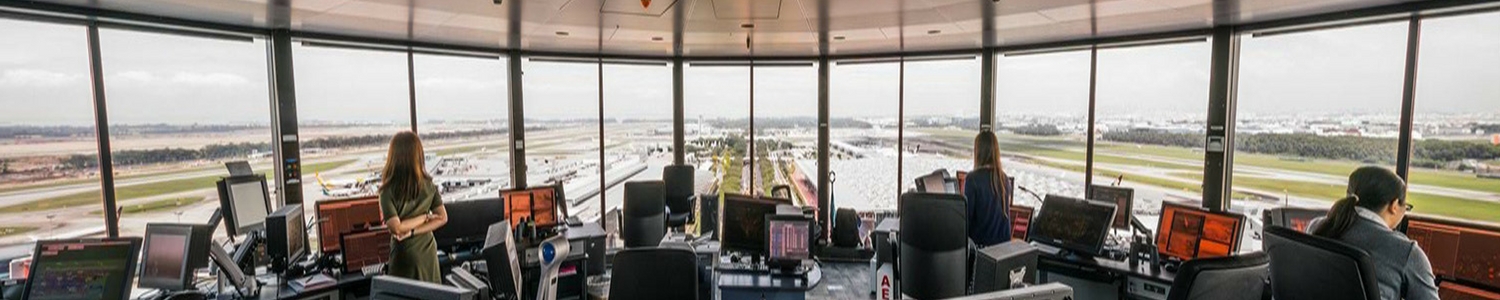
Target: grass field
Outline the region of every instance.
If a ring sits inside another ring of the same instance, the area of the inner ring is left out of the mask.
[[[0,227],[0,237],[5,237],[13,235],[18,235],[37,230],[37,227],[11,226]]]
[[[142,203],[122,206],[121,211],[122,215],[127,215],[141,213],[146,213],[170,210],[180,207],[196,204],[205,201],[207,197],[181,197],[179,198],[174,198],[158,200]],[[90,213],[96,215],[102,214],[102,211],[95,211]]]
[[[203,189],[211,189],[220,176],[214,175],[131,185],[116,188],[116,198],[121,201],[160,195],[184,192]],[[39,211],[91,205],[98,205],[102,200],[100,192],[83,192],[78,193],[36,200],[4,207],[0,207],[0,213],[15,213]],[[355,162],[351,160],[347,160],[312,164],[304,167],[304,174],[320,172],[340,167]]]
[[[1166,159],[1203,160],[1203,153],[1189,148],[1100,142],[1096,146],[1095,162],[1133,166],[1145,166],[1170,170],[1171,177],[1202,182],[1201,167],[1194,165],[1154,161],[1121,156],[1156,157]],[[1085,153],[1078,150],[1086,147],[1085,142],[1067,139],[1001,134],[1001,148],[1008,153],[1080,162],[1076,164],[1036,161],[1042,165],[1082,173]],[[1500,222],[1500,203],[1451,197],[1424,193],[1409,193],[1409,199],[1419,213],[1440,215],[1491,222]],[[1236,153],[1234,162],[1238,165],[1327,175],[1341,178],[1364,163],[1359,162],[1316,159],[1286,159],[1280,156],[1250,153]],[[1345,186],[1329,184],[1271,179],[1244,175],[1233,178],[1234,186],[1276,193],[1284,193],[1306,198],[1335,200],[1345,196]],[[1416,184],[1495,193],[1500,193],[1500,180],[1479,178],[1473,174],[1451,171],[1413,168],[1410,175],[1410,182]],[[1201,186],[1162,178],[1125,173],[1127,180],[1170,189],[1192,192],[1201,192]],[[950,131],[916,129],[952,142],[964,142],[973,138],[969,134]],[[1096,169],[1095,177],[1117,177],[1120,172]],[[1252,195],[1237,191],[1230,196],[1237,199],[1249,199]]]

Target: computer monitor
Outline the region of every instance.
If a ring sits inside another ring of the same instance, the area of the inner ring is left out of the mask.
[[[1116,207],[1116,214],[1112,217],[1113,221],[1111,227],[1117,229],[1122,229],[1126,230],[1130,229],[1130,220],[1133,204],[1134,191],[1130,188],[1123,187],[1092,185],[1090,187],[1088,199],[1113,203]]]
[[[462,288],[427,282],[401,278],[393,276],[382,275],[374,277],[371,281],[371,290],[370,299],[375,300],[473,300],[476,292]]]
[[[559,201],[565,201],[560,186],[552,185],[520,189],[501,190],[500,195],[505,203],[504,215],[514,228],[518,228],[522,219],[531,220],[537,228],[545,229],[557,226],[562,218],[557,211],[567,203],[559,205]]]
[[[1034,214],[1034,208],[1014,204],[1010,207],[1009,214],[1012,224],[1012,232],[1013,240],[1026,240],[1029,227]]]
[[[769,215],[775,215],[778,202],[755,198],[747,195],[739,194],[726,194],[723,199],[722,215],[720,219],[721,245],[723,249],[744,252],[754,255],[763,255],[766,250],[766,232],[765,217]]]
[[[1044,199],[1040,212],[1032,221],[1029,227],[1028,236],[1030,240],[1062,248],[1081,256],[1095,256],[1102,252],[1105,239],[1109,230],[1111,217],[1115,214],[1116,208],[1113,204],[1055,195],[1049,195]]]
[[[285,270],[288,266],[309,254],[308,241],[306,234],[304,212],[302,204],[293,204],[285,206],[268,216],[266,225],[267,233],[267,256],[271,259],[273,272]]]
[[[320,243],[320,248],[323,253],[335,253],[341,251],[340,238],[343,234],[366,230],[383,225],[382,215],[378,197],[363,197],[333,200],[324,200],[315,204]]]
[[[951,194],[960,193],[956,186],[958,181],[949,179],[946,169],[939,169],[931,173],[920,177],[915,180],[917,191],[928,193],[942,193]]]
[[[1266,226],[1279,226],[1293,229],[1297,231],[1306,233],[1310,231],[1309,227],[1312,220],[1327,215],[1327,209],[1302,208],[1298,207],[1281,207],[1268,210],[1263,213],[1263,223]]]
[[[20,298],[33,300],[88,299],[122,300],[129,299],[135,273],[136,263],[142,244],[142,238],[109,238],[99,239],[46,240],[37,242],[33,256],[34,260]]]
[[[341,252],[345,268],[344,274],[359,274],[364,267],[374,265],[386,263],[391,253],[391,234],[386,230],[374,230],[344,234],[341,238],[341,243],[344,247]]]
[[[1489,291],[1465,285],[1450,281],[1444,281],[1438,285],[1439,293],[1438,291],[1439,299],[1462,299],[1485,300],[1500,299],[1500,292]]]
[[[1407,222],[1406,235],[1418,244],[1427,255],[1432,267],[1433,272],[1439,279],[1463,281],[1487,287],[1494,290],[1500,290],[1500,260],[1500,226],[1495,226],[1410,214]]]
[[[249,176],[234,176],[222,178],[217,184],[226,232],[230,236],[245,234],[263,229],[265,218],[271,213],[271,203],[265,177],[261,175],[251,175]]]
[[[141,287],[172,291],[192,289],[192,280],[197,269],[206,267],[208,262],[207,251],[211,244],[212,226],[197,224],[181,224],[149,223],[146,228],[141,260],[140,272],[138,285]]]
[[[448,217],[448,226],[443,226],[434,231],[433,234],[439,249],[457,251],[482,246],[486,236],[486,228],[491,224],[505,221],[505,202],[500,198],[487,198],[460,201],[444,202]]]
[[[775,266],[792,267],[798,266],[804,261],[811,258],[812,228],[812,220],[802,215],[770,215],[765,217],[767,245],[768,245],[767,258],[768,263]]]
[[[1233,254],[1239,245],[1244,223],[1242,215],[1228,212],[1210,212],[1201,208],[1168,202],[1163,202],[1158,226],[1156,241],[1159,254],[1166,257],[1184,261],[1200,258],[1225,257]]]

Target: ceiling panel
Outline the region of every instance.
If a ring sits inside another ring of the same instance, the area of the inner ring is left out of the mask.
[[[1205,28],[1218,24],[1241,24],[1395,4],[1404,0],[1009,0],[990,3],[982,0],[652,0],[648,3],[636,0],[508,0],[496,5],[493,0],[416,1],[403,0],[35,0],[44,3],[259,28],[284,28],[313,33],[455,45],[586,53],[607,53],[653,56],[673,56],[674,37],[681,32],[682,53],[689,56],[725,56],[754,55],[818,56],[820,30],[827,30],[829,54],[892,53],[902,51],[957,50],[1075,40],[1111,36]],[[520,45],[509,45],[511,9],[520,4]],[[985,17],[993,17],[992,45],[985,45]]]

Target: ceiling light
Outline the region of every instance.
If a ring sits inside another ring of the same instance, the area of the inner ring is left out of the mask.
[[[558,31],[554,33],[558,36],[568,36],[569,34],[568,32],[564,31]]]
[[[940,34],[941,32],[941,30],[930,30],[926,32],[929,34]]]
[[[748,29],[754,28],[754,24],[749,23],[745,23],[740,25],[741,28]]]
[[[665,39],[662,37],[652,37],[651,40],[654,41],[662,41]]]
[[[834,40],[844,40],[847,38],[844,36],[834,36]]]

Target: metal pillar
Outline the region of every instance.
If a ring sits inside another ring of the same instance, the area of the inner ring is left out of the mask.
[[[87,28],[87,44],[90,62],[90,67],[96,124],[96,139],[98,147],[98,164],[101,180],[101,188],[102,204],[104,211],[107,236],[112,238],[119,236],[119,217],[116,204],[116,194],[114,188],[114,181],[110,140],[109,123],[107,117],[108,113],[99,41],[99,34],[97,25],[91,24]]]
[[[1239,38],[1234,27],[1222,26],[1214,29],[1212,40],[1210,84],[1209,90],[1203,178],[1203,207],[1212,211],[1224,211],[1229,208],[1232,183],[1234,136],[1234,124],[1236,104]]]
[[[1401,116],[1400,123],[1396,173],[1409,182],[1409,174],[1411,157],[1413,153],[1413,129],[1417,72],[1420,46],[1421,18],[1413,13],[1409,21],[1407,46]]]
[[[277,174],[276,182],[283,204],[297,204],[303,202],[299,135],[295,88],[291,33],[285,29],[272,31],[270,41],[268,59],[271,70],[270,75],[273,88],[272,95],[273,129],[278,146],[273,149],[279,158],[276,162]]]

